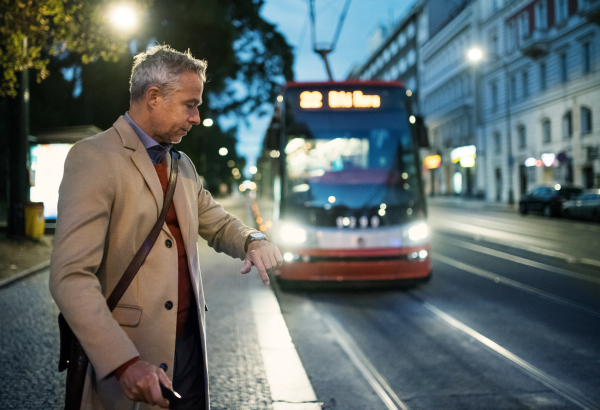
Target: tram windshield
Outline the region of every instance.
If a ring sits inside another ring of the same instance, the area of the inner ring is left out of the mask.
[[[282,217],[301,221],[314,226],[339,226],[340,217],[356,222],[365,220],[368,225],[376,215],[377,225],[392,225],[406,222],[422,216],[423,205],[420,196],[415,147],[412,140],[406,112],[402,106],[377,111],[361,110],[331,110],[309,111],[297,109],[287,104],[285,158],[281,204]]]

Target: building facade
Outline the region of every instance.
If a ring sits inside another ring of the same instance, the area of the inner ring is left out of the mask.
[[[509,202],[516,201],[536,185],[548,183],[573,184],[587,188],[600,187],[600,163],[598,156],[600,140],[600,62],[598,55],[600,48],[600,2],[587,0],[533,0],[501,1],[480,1],[480,45],[486,57],[480,68],[479,96],[481,100],[481,122],[478,129],[486,155],[486,198],[491,201]]]
[[[405,15],[394,25],[383,30],[379,29],[376,33],[385,33],[385,37],[378,40],[376,44],[370,44],[370,52],[365,63],[356,66],[348,76],[348,80],[374,80],[399,81],[403,83],[410,92],[414,111],[420,113],[419,94],[419,50],[422,44],[427,41],[432,30],[436,29],[444,17],[444,13],[439,11],[444,7],[434,7],[434,11],[430,11],[433,5],[441,5],[443,0],[417,0]]]
[[[478,27],[479,13],[478,4],[475,0],[461,3],[454,13],[448,15],[448,19],[438,32],[431,36],[423,45],[420,51],[421,107],[429,133],[430,147],[430,155],[442,160],[431,164],[425,163],[424,172],[426,191],[431,195],[483,195],[485,184],[484,170],[485,154],[481,149],[481,140],[477,134],[477,111],[476,101],[477,71],[479,67],[467,57],[469,51],[478,40],[479,36]]]

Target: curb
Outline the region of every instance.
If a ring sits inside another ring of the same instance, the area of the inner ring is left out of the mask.
[[[32,267],[22,271],[11,277],[0,280],[0,288],[3,288],[31,274],[38,272],[47,268],[50,266],[50,260],[46,261]]]

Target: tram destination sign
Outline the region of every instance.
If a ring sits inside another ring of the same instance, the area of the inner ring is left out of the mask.
[[[381,105],[381,97],[378,95],[365,95],[361,90],[356,90],[352,92],[340,91],[335,91],[333,90],[328,92],[327,96],[327,100],[329,108],[379,108]],[[319,91],[305,91],[300,94],[300,107],[304,109],[317,109],[323,107],[323,94]]]
[[[405,95],[404,90],[398,87],[359,87],[321,88],[303,89],[299,87],[291,89],[286,92],[286,100],[295,108],[305,112],[312,111],[361,110],[362,111],[381,110],[403,108]]]

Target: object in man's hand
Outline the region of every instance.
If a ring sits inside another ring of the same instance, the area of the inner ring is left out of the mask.
[[[159,383],[163,397],[169,400],[169,409],[176,409],[177,406],[181,397],[177,392],[166,387],[159,382]]]

